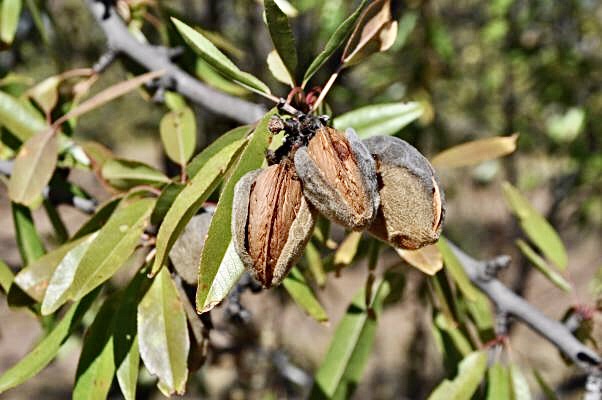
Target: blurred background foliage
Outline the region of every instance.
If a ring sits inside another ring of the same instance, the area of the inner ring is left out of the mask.
[[[374,55],[360,65],[345,71],[327,99],[334,116],[366,105],[405,100],[420,101],[425,110],[421,119],[398,134],[429,157],[451,146],[474,139],[520,132],[518,152],[504,159],[487,162],[469,170],[440,171],[451,206],[445,235],[460,239],[468,252],[483,256],[509,252],[518,257],[520,267],[506,273],[512,287],[519,292],[525,291],[530,266],[512,247],[519,228],[499,208],[503,201],[499,183],[505,179],[513,181],[520,190],[531,194],[534,201],[560,233],[570,249],[587,240],[599,238],[602,230],[602,2],[591,0],[552,2],[545,0],[435,0],[392,1],[394,18],[399,21],[399,34],[391,50]],[[0,89],[18,96],[43,79],[73,68],[91,67],[105,50],[105,38],[81,0],[28,1],[19,22],[14,44],[0,52]],[[203,29],[204,33],[244,70],[250,72],[274,88],[277,95],[285,97],[289,90],[270,74],[265,60],[273,47],[262,20],[262,3],[254,0],[128,0],[129,8],[121,8],[132,32],[150,42],[171,47],[185,45],[166,18],[173,15]],[[118,99],[79,120],[76,138],[97,140],[119,154],[156,164],[168,164],[158,143],[159,123],[166,107],[148,102],[149,94],[141,90]],[[340,22],[357,6],[356,1],[336,0],[290,0],[292,22],[302,70],[311,62]],[[263,100],[225,81],[184,46],[185,51],[176,62],[214,87],[258,102]],[[401,366],[407,380],[390,390],[383,384],[381,398],[395,390],[407,393],[429,393],[418,384],[435,385],[437,368],[413,364]],[[198,146],[203,147],[237,124],[194,105],[198,128]],[[124,79],[126,74],[143,72],[135,66],[117,63],[103,73],[93,93]],[[269,364],[261,353],[244,353],[247,358],[234,361],[240,364],[258,366],[244,381],[269,374]],[[419,322],[412,332],[412,347],[398,357],[424,357],[422,337],[431,333]],[[247,347],[261,342],[264,347],[274,346],[274,338],[249,329],[234,332]],[[312,78],[310,86],[321,86],[337,68],[336,56]],[[311,365],[315,360],[290,339],[283,339],[301,366]],[[396,373],[373,375],[370,385],[386,382],[395,387]],[[599,296],[602,276],[599,272],[590,289]],[[424,294],[424,286],[410,284],[410,294]],[[0,146],[0,158],[9,158],[12,149]],[[420,320],[419,312],[411,308],[410,317]]]

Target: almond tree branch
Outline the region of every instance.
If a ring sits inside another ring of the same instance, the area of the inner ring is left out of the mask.
[[[523,298],[514,293],[495,277],[496,268],[491,269],[491,262],[476,260],[465,253],[450,241],[449,244],[471,281],[490,298],[500,312],[504,312],[521,320],[541,336],[552,343],[578,366],[592,376],[600,376],[602,372],[602,358],[595,352],[576,339],[569,329],[563,324],[546,316]]]
[[[113,9],[108,0],[85,0],[86,4],[103,31],[107,39],[107,43],[110,51],[125,55],[150,71],[162,70],[167,71],[162,78],[164,83],[192,101],[215,113],[225,116],[242,123],[253,123],[266,113],[265,107],[248,101],[231,96],[207,86],[180,68],[169,59],[169,52],[159,46],[154,46],[142,43],[135,39],[128,30],[125,24]]]

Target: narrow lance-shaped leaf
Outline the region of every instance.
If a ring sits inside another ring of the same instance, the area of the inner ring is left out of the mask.
[[[45,79],[29,90],[27,93],[40,107],[48,116],[56,105],[59,97],[58,87],[62,80],[61,76],[52,76]]]
[[[0,40],[5,43],[10,44],[13,42],[17,29],[22,6],[22,0],[5,0],[1,2],[0,17]]]
[[[199,32],[177,19],[172,18],[172,20],[178,30],[187,43],[207,62],[227,77],[240,84],[261,93],[270,94],[269,88],[262,82],[250,74],[242,71],[229,59],[220,51],[205,37]]]
[[[459,365],[459,370],[457,376],[452,380],[444,380],[431,394],[427,400],[461,400],[470,399],[485,375],[487,364],[487,354],[484,352],[473,352],[464,358]]]
[[[292,80],[294,85],[298,60],[296,47],[294,38],[288,18],[283,11],[279,7],[274,0],[264,0],[264,5],[266,13],[266,19],[271,38],[277,53],[285,66]]]
[[[496,363],[489,367],[487,375],[488,377],[487,400],[503,400],[512,398],[510,390],[510,379],[509,372],[506,366],[499,363]]]
[[[21,148],[15,162],[13,171],[9,183],[9,197],[14,201],[21,204],[30,205],[41,196],[43,190],[50,180],[54,172],[57,160],[59,147],[58,133],[50,129],[45,132],[31,137]]]
[[[443,258],[436,244],[432,244],[416,250],[398,249],[397,247],[395,250],[402,259],[412,266],[429,275],[433,275],[443,268]]]
[[[362,236],[362,232],[354,232],[349,233],[337,249],[334,255],[333,265],[336,269],[340,269],[348,266],[351,264],[357,253],[360,242]]]
[[[321,53],[315,58],[306,71],[303,80],[302,87],[305,87],[308,82],[311,78],[324,64],[343,43],[344,41],[349,35],[353,28],[355,23],[360,15],[363,8],[367,0],[362,0],[362,1],[356,10],[346,19],[339,25],[331,37],[330,37]]]
[[[333,124],[336,129],[343,130],[351,127],[355,130],[360,138],[366,138],[377,135],[392,135],[398,132],[403,128],[420,117],[424,111],[419,102],[407,102],[405,103],[389,103],[366,106],[346,113],[339,116],[334,119]]]
[[[432,160],[432,164],[436,167],[459,167],[473,165],[489,160],[497,158],[513,153],[516,149],[518,134],[514,134],[510,136],[486,138],[465,143],[452,147],[436,155]]]
[[[219,72],[202,58],[198,57],[195,67],[195,73],[199,78],[210,86],[225,93],[236,96],[241,97],[247,96],[250,93],[249,89],[234,82]]]
[[[313,291],[306,281],[301,271],[297,268],[293,268],[283,282],[284,287],[291,297],[306,313],[319,322],[328,322],[328,316],[320,303],[316,297]]]
[[[259,168],[263,163],[265,150],[268,146],[270,134],[266,126],[276,111],[272,110],[265,115],[258,125],[251,137],[248,144],[242,153],[228,181],[224,186],[211,223],[201,257],[199,271],[199,283],[196,296],[196,307],[199,312],[203,310],[210,289],[221,264],[231,239],[231,221],[234,187],[240,178],[249,171]]]
[[[520,369],[518,365],[512,365],[509,366],[510,375],[512,387],[512,398],[515,400],[531,400],[532,398],[527,380]]]
[[[324,268],[322,257],[317,247],[310,241],[306,246],[305,251],[304,258],[307,264],[307,266],[316,283],[321,287],[325,285],[327,277]]]
[[[172,181],[161,172],[150,166],[141,162],[131,160],[119,159],[110,159],[103,163],[101,175],[112,186],[118,189],[126,190],[138,185],[142,185],[146,184],[151,185],[170,183]]]
[[[167,156],[173,161],[184,167],[193,154],[196,146],[196,122],[194,113],[188,106],[184,108],[170,112],[163,117],[160,124],[160,134]]]
[[[139,304],[137,314],[139,348],[141,357],[148,371],[159,378],[159,387],[164,394],[169,395],[176,393],[183,395],[188,374],[187,365],[187,359],[190,346],[185,311],[174,284],[167,269],[161,269]]]
[[[467,299],[472,301],[476,300],[478,293],[477,289],[473,286],[460,263],[447,243],[445,238],[441,237],[437,243],[440,251],[441,252],[446,269],[450,274],[458,286],[460,290]]]
[[[244,145],[244,140],[240,139],[227,145],[206,162],[190,182],[178,195],[165,216],[158,233],[155,259],[151,273],[155,274],[165,263],[170,250],[178,237],[190,220],[202,206],[211,193],[215,190],[223,175],[237,154]]]
[[[27,264],[32,262],[42,256],[45,252],[44,246],[40,237],[36,229],[30,209],[22,205],[11,203],[12,214],[15,233],[17,243],[23,264]]]
[[[572,288],[570,283],[548,265],[545,260],[541,257],[524,241],[519,239],[516,243],[520,250],[537,269],[540,272],[550,281],[556,286],[562,290],[570,292]]]
[[[37,344],[33,350],[29,353],[15,365],[3,373],[0,377],[0,393],[19,385],[36,375],[39,372],[53,360],[62,345],[70,335],[78,326],[81,319],[92,304],[99,291],[94,291],[79,302],[73,304],[57,325],[52,330],[48,335]]]
[[[390,286],[387,280],[379,282],[373,292],[373,296],[370,306],[370,311],[366,306],[364,288],[355,296],[345,315],[339,323],[334,334],[327,353],[315,376],[315,381],[310,395],[311,399],[330,398],[343,399],[350,398],[354,389],[360,380],[366,363],[371,352],[376,332],[377,319],[381,311],[384,300],[390,292]]]
[[[6,295],[8,293],[14,279],[14,275],[12,271],[8,265],[4,261],[0,260],[0,286]]]
[[[508,182],[504,182],[503,185],[504,196],[514,215],[519,219],[521,227],[532,242],[540,249],[542,253],[560,269],[565,270],[568,263],[568,259],[565,247],[557,233],[547,220],[525,199],[517,189]]]
[[[16,98],[6,93],[0,91],[0,120],[3,126],[16,136],[20,141],[25,142],[31,137],[48,129],[49,128],[44,119],[40,114],[35,112],[32,108],[26,106]]]
[[[233,243],[230,242],[209,289],[203,304],[199,309],[201,313],[208,312],[225,299],[238,281],[239,281],[245,270],[244,264],[236,252]]]
[[[295,84],[288,71],[282,61],[275,49],[268,54],[266,62],[270,71],[275,78],[279,81],[287,85],[293,86],[294,88]]]

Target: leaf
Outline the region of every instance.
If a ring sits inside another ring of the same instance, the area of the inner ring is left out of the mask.
[[[180,394],[184,393],[188,373],[187,366],[187,359],[190,346],[185,311],[174,284],[167,269],[161,269],[138,306],[137,316],[139,349],[141,358],[149,372],[159,378],[160,388],[167,395],[175,393]]]
[[[549,266],[545,260],[534,251],[525,241],[518,239],[516,243],[520,250],[537,269],[540,272],[550,281],[556,286],[562,290],[569,292],[572,290],[571,284]]]
[[[188,176],[193,177],[197,174],[201,167],[211,158],[219,152],[226,146],[245,137],[253,128],[249,125],[244,125],[233,129],[221,135],[208,146],[200,153],[191,160],[187,167],[187,172]]]
[[[422,115],[423,109],[420,103],[416,102],[407,102],[405,103],[388,103],[366,106],[346,113],[339,116],[334,119],[333,124],[336,129],[343,130],[351,127],[356,131],[359,137],[363,139],[377,135],[393,135]]]
[[[95,214],[83,224],[73,236],[72,239],[73,240],[80,238],[86,235],[94,232],[102,228],[113,213],[120,203],[122,199],[119,197],[117,197],[109,200],[97,208]]]
[[[459,365],[459,372],[453,380],[444,380],[431,394],[427,400],[463,400],[470,399],[485,375],[487,364],[487,356],[486,352],[481,351],[471,353],[463,359]]]
[[[362,232],[354,232],[349,233],[343,241],[338,247],[334,255],[333,265],[336,269],[340,269],[350,265],[355,257],[357,253],[358,248],[362,236]]]
[[[263,164],[265,149],[268,147],[270,136],[267,126],[271,118],[275,114],[275,110],[271,110],[260,121],[233,169],[230,177],[223,187],[208,233],[201,257],[199,271],[199,282],[196,297],[196,307],[199,312],[203,310],[210,289],[221,264],[231,239],[231,216],[234,191],[234,186],[243,175],[252,170],[259,168]]]
[[[271,38],[278,55],[282,61],[292,80],[294,85],[298,59],[295,41],[288,18],[283,11],[279,7],[274,0],[264,0],[264,5],[266,13],[266,19]]]
[[[235,82],[243,86],[254,90],[260,93],[270,94],[269,88],[262,82],[250,74],[242,71],[237,67],[204,36],[199,32],[176,18],[171,18],[176,27],[184,39],[193,49],[200,56],[213,67],[219,71],[224,75]]]
[[[370,309],[367,309],[365,299],[365,289],[359,290],[336,329],[326,355],[315,375],[315,381],[310,395],[312,399],[330,398],[343,399],[350,398],[355,387],[360,381],[365,365],[370,355],[375,337],[377,319],[380,314],[384,300],[390,292],[390,284],[384,279],[375,288],[370,304]]]
[[[31,137],[45,131],[49,128],[42,116],[15,98],[5,93],[0,91],[0,120],[3,126],[16,136],[21,142],[25,142]]]
[[[391,47],[395,40],[397,32],[397,22],[392,20],[390,5],[390,0],[375,0],[366,7],[359,19],[352,34],[347,43],[342,56],[342,62],[346,65],[351,65],[356,63],[375,52],[384,51]]]
[[[242,97],[247,95],[251,92],[249,90],[233,82],[220,73],[208,63],[206,61],[199,57],[196,62],[195,69],[195,74],[202,80],[212,87],[219,90],[232,95]]]
[[[198,264],[213,214],[213,212],[208,210],[202,210],[200,213],[192,217],[174,244],[169,253],[169,257],[176,272],[185,282],[192,286],[196,285],[198,281]]]
[[[7,295],[12,284],[14,279],[14,275],[12,271],[8,265],[4,261],[0,260],[0,286]]]
[[[162,119],[160,123],[160,134],[167,156],[176,163],[184,167],[193,154],[196,146],[196,122],[194,113],[188,106],[179,110],[167,113]]]
[[[135,186],[147,184],[149,185],[169,183],[172,181],[161,172],[148,165],[138,161],[119,159],[112,159],[104,162],[101,172],[103,178],[112,186],[118,189],[127,190]]]
[[[43,255],[45,252],[44,246],[35,226],[30,209],[22,205],[11,203],[12,214],[16,239],[23,264],[28,264],[34,261]]]
[[[269,69],[273,76],[279,81],[287,85],[293,86],[294,88],[295,84],[291,76],[283,63],[276,50],[272,50],[268,55],[266,61]]]
[[[284,287],[291,297],[306,313],[319,322],[328,322],[328,316],[320,303],[316,297],[313,291],[306,281],[301,271],[297,268],[293,268],[283,282]]]
[[[42,314],[46,315],[52,313],[68,299],[77,300],[111,277],[130,256],[138,244],[141,235],[148,221],[149,216],[155,201],[151,199],[141,199],[116,211],[98,233],[87,246],[81,245],[72,250],[72,260],[65,259],[53,274],[42,305]]]
[[[504,400],[511,399],[509,370],[503,365],[499,363],[496,363],[488,368],[488,377],[487,400]]]
[[[207,161],[195,176],[176,198],[165,216],[158,233],[155,260],[151,272],[153,276],[164,264],[171,248],[187,224],[215,189],[237,154],[243,146],[245,141],[241,139],[227,145]]]
[[[325,272],[321,254],[317,247],[313,243],[309,242],[306,246],[305,250],[304,257],[307,263],[308,268],[318,286],[322,287],[325,285],[327,277]]]
[[[445,315],[441,313],[438,313],[434,320],[436,326],[449,337],[453,345],[461,355],[463,357],[465,357],[472,352],[472,346],[468,340],[454,322],[445,317]],[[447,348],[442,350],[448,351]]]
[[[396,248],[394,249],[400,257],[412,266],[429,275],[433,275],[443,268],[443,258],[436,244],[432,244],[416,250],[411,250]]]
[[[49,115],[56,105],[59,97],[58,87],[62,80],[60,76],[52,76],[47,78],[28,90],[27,94],[39,105],[46,115]]]
[[[479,291],[476,301],[465,301],[464,303],[469,313],[479,332],[479,335],[482,341],[485,342],[495,339],[494,324],[494,319],[489,298]]]
[[[32,298],[38,302],[42,301],[50,280],[55,270],[71,250],[87,240],[89,236],[85,236],[76,240],[66,243],[59,247],[47,253],[40,258],[30,263],[24,268],[19,271],[15,278],[15,284]]]
[[[78,117],[107,103],[132,91],[144,84],[165,74],[163,70],[158,71],[152,71],[113,85],[108,88],[103,90],[89,99],[80,104],[71,110],[56,121],[55,124],[57,126],[67,121]]]
[[[446,269],[452,277],[460,290],[467,299],[471,301],[475,301],[478,295],[477,289],[472,285],[459,261],[456,257],[447,243],[447,240],[443,237],[441,237],[437,244],[442,255]]]
[[[39,372],[53,360],[62,345],[70,335],[78,326],[81,319],[90,307],[99,292],[95,290],[79,302],[72,305],[59,323],[55,325],[51,332],[37,344],[31,352],[30,352],[15,365],[3,373],[0,377],[0,393],[19,385],[36,375]]]
[[[17,29],[22,6],[22,0],[5,0],[1,2],[0,18],[0,41],[10,45],[13,42]]]
[[[13,172],[9,181],[8,189],[11,200],[26,205],[30,205],[41,196],[42,192],[52,177],[57,161],[59,146],[58,136],[56,132],[52,130],[48,130],[45,132],[31,137],[21,148],[15,162]]]
[[[565,270],[568,263],[568,259],[565,247],[557,233],[547,220],[540,215],[537,211],[520,193],[517,189],[508,182],[504,182],[502,186],[506,202],[511,209],[513,213],[519,220],[522,229],[533,243],[540,249],[544,256],[554,263],[560,270]]]
[[[513,364],[509,366],[509,370],[511,379],[512,386],[513,400],[530,400],[532,399],[527,381],[525,377],[518,366]]]
[[[76,271],[78,265],[91,244],[97,236],[97,234],[91,234],[67,252],[64,257],[56,267],[46,284],[42,300],[41,312],[44,316],[53,312],[68,299],[68,291],[72,284]]]
[[[446,167],[450,168],[474,165],[486,161],[498,158],[513,153],[516,149],[519,135],[517,133],[506,137],[493,137],[473,141],[454,146],[436,155],[431,161],[434,166],[440,168]]]
[[[315,58],[306,71],[303,80],[302,87],[305,87],[307,83],[311,78],[324,64],[342,44],[344,40],[348,37],[353,28],[355,23],[360,15],[363,8],[367,0],[363,0],[354,12],[338,26],[332,36],[330,37],[321,53]]]
[[[106,399],[115,373],[114,346],[112,338],[113,318],[119,303],[118,295],[114,295],[105,301],[85,334],[81,352],[77,367],[72,396],[73,400],[85,399],[90,400],[101,400]]]
[[[558,397],[554,391],[548,384],[544,379],[543,377],[537,370],[533,369],[533,373],[538,384],[541,390],[545,396],[547,400],[558,400]]]
[[[151,224],[159,226],[161,224],[170,208],[177,197],[186,186],[185,184],[181,183],[172,182],[163,188],[162,192],[158,198],[150,218]]]
[[[202,314],[209,311],[219,304],[227,296],[234,286],[240,279],[245,270],[244,264],[236,252],[231,240],[224,255],[202,305],[202,307],[197,307]]]

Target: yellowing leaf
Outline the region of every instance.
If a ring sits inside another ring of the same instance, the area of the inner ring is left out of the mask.
[[[510,154],[516,150],[518,134],[514,134],[506,137],[496,137],[481,139],[458,145],[450,148],[436,155],[431,161],[434,166],[440,168],[445,167],[452,168],[473,165]]]
[[[417,250],[398,249],[396,248],[395,250],[399,256],[412,266],[429,275],[433,275],[443,268],[443,258],[436,244],[432,244]]]
[[[353,232],[348,234],[347,236],[339,246],[335,252],[334,257],[333,264],[335,268],[339,269],[350,265],[355,257],[362,236],[362,232]]]

